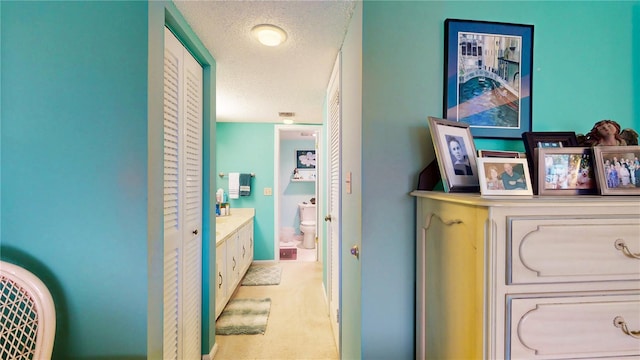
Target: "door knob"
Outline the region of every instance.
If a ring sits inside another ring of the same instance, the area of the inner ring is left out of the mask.
[[[332,219],[331,215],[329,214],[330,215],[326,215],[324,218],[325,221],[331,221]]]
[[[196,229],[191,232],[195,235],[199,234],[198,233],[198,229]]]
[[[351,247],[350,251],[351,255],[352,255],[358,259],[359,259],[359,249],[357,245],[355,245]]]

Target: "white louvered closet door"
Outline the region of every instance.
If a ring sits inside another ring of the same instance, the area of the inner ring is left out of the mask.
[[[328,225],[329,229],[328,243],[329,249],[329,306],[332,328],[337,348],[340,350],[340,321],[339,317],[340,305],[339,301],[340,279],[340,250],[341,244],[340,240],[341,198],[340,194],[341,172],[341,107],[340,103],[341,75],[341,54],[339,53],[334,66],[328,89],[329,135],[329,172],[330,190],[328,207],[331,220]]]
[[[169,30],[165,28],[164,89],[164,282],[163,359],[201,359],[201,298],[202,248],[201,244],[202,208],[202,68],[199,64]]]

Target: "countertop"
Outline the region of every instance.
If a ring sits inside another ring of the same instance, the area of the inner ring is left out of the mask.
[[[216,245],[225,239],[236,230],[251,220],[255,215],[255,208],[232,208],[230,215],[216,217]]]

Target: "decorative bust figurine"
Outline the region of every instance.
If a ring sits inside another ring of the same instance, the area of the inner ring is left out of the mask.
[[[601,120],[595,124],[589,133],[579,138],[579,142],[581,146],[621,146],[637,144],[637,140],[638,136],[636,132],[631,129],[626,129],[621,132],[619,124],[612,120]],[[624,140],[626,136],[628,140]]]

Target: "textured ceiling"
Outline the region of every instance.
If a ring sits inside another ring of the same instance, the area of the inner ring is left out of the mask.
[[[334,63],[345,36],[355,5],[354,1],[186,1],[174,0],[176,6],[215,59],[217,67],[216,80],[216,92],[217,120],[227,122],[255,122],[282,123],[279,112],[295,112],[295,124],[320,124],[323,120],[324,97]],[[251,35],[250,30],[256,25],[265,23],[273,24],[285,30],[288,35],[287,41],[278,47],[268,47],[260,44]]]

